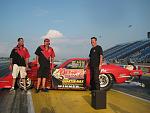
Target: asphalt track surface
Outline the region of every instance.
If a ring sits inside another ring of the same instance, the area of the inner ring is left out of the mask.
[[[9,92],[9,90],[7,89],[1,89],[0,92],[0,113],[28,113],[28,109],[27,98],[27,94],[24,92],[23,92],[19,89],[14,92]]]
[[[150,103],[149,101],[146,101],[139,98],[136,98],[118,91],[111,90],[107,92],[107,104],[106,109],[100,109],[96,110],[92,107],[91,106],[91,96],[90,91],[67,91],[51,90],[51,91],[47,93],[41,92],[37,94],[33,92],[32,94],[33,104],[35,111],[35,113],[149,113]]]
[[[14,92],[9,92],[9,89],[0,89],[0,113],[70,113],[72,109],[72,113],[143,113],[147,113],[149,112],[150,104],[150,76],[143,76],[138,84],[137,79],[134,79],[134,82],[127,84],[129,83],[118,84],[114,84],[112,90],[108,91],[107,94],[107,109],[101,110],[96,110],[91,107],[91,95],[89,91],[63,91],[51,90],[47,93],[41,92],[37,94],[34,91],[34,89],[29,90],[31,91],[26,92],[22,91],[23,90],[18,89]],[[6,70],[4,65],[0,65],[0,67],[4,68],[5,71],[7,72],[7,68]],[[145,87],[141,87],[139,83],[144,83]],[[3,75],[4,74],[0,74],[2,77]]]
[[[116,84],[113,85],[113,89],[123,92],[129,94],[134,95],[134,96],[142,98],[150,101],[150,76],[142,76],[140,81],[139,83],[137,78],[136,77],[133,81],[133,82],[130,83]],[[143,87],[142,88],[141,83],[145,85],[145,87]]]

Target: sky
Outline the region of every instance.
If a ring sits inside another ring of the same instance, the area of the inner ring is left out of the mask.
[[[43,38],[47,37],[51,39],[51,46],[53,47],[56,54],[56,59],[70,58],[75,57],[88,57],[89,52],[91,47],[90,42],[90,38],[94,36],[98,38],[98,44],[102,46],[103,50],[105,50],[117,44],[140,40],[147,39],[147,32],[150,32],[150,0],[0,0],[0,57],[9,57],[12,48],[16,46],[18,37],[23,37],[25,41],[25,45],[28,49],[31,55],[31,59],[35,57],[34,52],[39,45],[43,44]]]

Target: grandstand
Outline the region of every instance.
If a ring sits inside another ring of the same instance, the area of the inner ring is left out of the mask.
[[[106,60],[106,61],[115,63],[119,62],[120,63],[126,63],[128,61],[136,63],[150,63],[150,39],[145,39],[147,40],[142,40],[138,41],[125,43],[123,44],[115,45],[115,46],[108,49],[104,51],[104,56]]]

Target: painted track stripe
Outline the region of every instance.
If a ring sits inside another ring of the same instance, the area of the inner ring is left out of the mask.
[[[150,101],[139,97],[134,96],[130,94],[128,94],[124,92],[118,91],[119,90],[110,89],[112,90],[126,95],[140,100],[150,103]]]
[[[31,90],[28,90],[27,94],[27,98],[28,108],[28,113],[35,113],[33,105],[32,97],[31,92]]]

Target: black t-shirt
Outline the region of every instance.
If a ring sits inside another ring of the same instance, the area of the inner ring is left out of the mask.
[[[48,57],[54,57],[55,55],[55,54],[52,48],[51,47],[49,48],[50,52],[48,54],[47,51],[44,55],[44,50],[45,52],[44,47],[45,46],[40,46],[36,49],[35,54],[40,58],[38,60],[41,68],[50,68],[50,58]]]
[[[25,59],[30,57],[28,50],[26,48],[20,49],[17,47],[16,47],[11,51],[10,58],[12,58],[12,62],[13,64],[17,64],[19,66],[26,66]]]
[[[90,58],[90,66],[93,67],[98,67],[100,62],[100,55],[103,55],[103,51],[101,46],[97,45],[96,47],[91,48],[89,56]]]

